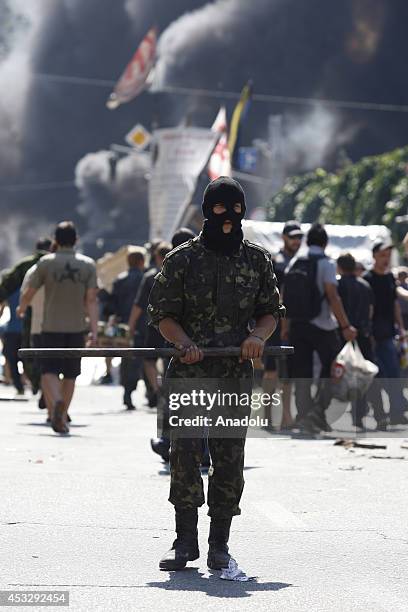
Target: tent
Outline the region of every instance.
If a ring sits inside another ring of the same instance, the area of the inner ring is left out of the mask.
[[[382,225],[359,226],[349,225],[334,225],[326,224],[325,228],[329,237],[329,243],[326,251],[329,256],[335,259],[344,252],[351,252],[356,260],[368,267],[372,265],[372,245],[377,238],[391,239],[391,233],[389,229]],[[249,240],[262,246],[275,256],[282,246],[282,234],[284,223],[280,222],[274,222],[243,220],[244,237]],[[392,266],[398,265],[398,254],[394,249]],[[311,224],[301,224],[302,230],[306,234]]]

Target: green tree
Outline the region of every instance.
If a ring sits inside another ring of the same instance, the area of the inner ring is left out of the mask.
[[[364,158],[355,164],[348,164],[336,174],[327,172],[320,168],[313,172],[289,178],[283,187],[266,205],[267,219],[271,221],[284,221],[293,217],[301,222],[309,222],[320,221],[325,223],[348,224],[386,224],[399,239],[404,229],[396,223],[396,217],[407,213],[408,199],[408,146],[382,155]]]

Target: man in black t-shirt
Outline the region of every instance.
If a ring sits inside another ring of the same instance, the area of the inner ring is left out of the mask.
[[[400,377],[399,355],[394,342],[397,326],[402,337],[405,333],[400,307],[397,298],[396,284],[393,274],[389,271],[393,244],[380,238],[373,246],[374,267],[364,275],[364,279],[369,283],[373,291],[375,301],[373,319],[373,335],[375,342],[375,352],[376,362],[380,370],[379,375],[381,382],[389,397],[390,405],[390,425],[408,424],[408,420],[403,413],[408,409],[407,401],[403,393]]]
[[[357,268],[355,258],[348,252],[337,259],[338,271],[341,277],[338,283],[338,292],[351,325],[356,328],[358,333],[356,340],[364,358],[372,362],[376,362],[374,351],[372,335],[372,320],[374,309],[374,295],[369,283],[357,276]],[[376,380],[371,387],[369,393],[358,397],[356,401],[352,402],[352,411],[353,425],[359,428],[363,428],[362,418],[368,413],[368,401],[373,405],[374,417],[377,422],[377,430],[385,431],[387,426],[382,400],[380,388]]]
[[[351,324],[358,330],[357,341],[361,338],[369,339],[371,333],[373,312],[374,308],[374,295],[369,282],[355,275],[356,267],[356,262],[354,258],[350,253],[346,253],[338,258],[337,263],[338,271],[341,277],[338,284],[338,292],[342,300],[343,305]],[[360,347],[363,353],[364,349]]]

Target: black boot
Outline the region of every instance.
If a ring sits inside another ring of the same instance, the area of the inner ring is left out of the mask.
[[[162,457],[163,461],[169,462],[170,440],[166,438],[162,437],[160,438],[151,439],[151,447],[153,451]]]
[[[125,406],[126,404],[127,410],[134,410],[136,409],[132,402],[132,400],[131,396],[132,390],[126,389],[125,387],[123,402]]]
[[[176,508],[176,529],[177,537],[173,544],[172,548],[164,555],[160,561],[159,566],[160,570],[179,570],[184,569],[188,561],[199,559],[198,536],[197,530],[198,514],[197,508],[180,510]]]
[[[216,570],[229,567],[228,566],[231,556],[227,545],[229,538],[230,529],[232,518],[226,519],[216,519],[212,518],[211,520],[209,538],[208,537],[209,549],[207,561],[208,568]]]

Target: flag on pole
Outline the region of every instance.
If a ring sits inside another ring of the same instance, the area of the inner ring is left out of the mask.
[[[122,104],[131,101],[146,87],[146,83],[155,63],[157,43],[157,29],[154,27],[149,30],[116,85],[107,102],[107,106],[111,111],[117,108]]]
[[[225,105],[221,106],[217,115],[211,128],[214,132],[222,133],[223,132],[227,132],[227,119]]]
[[[228,144],[231,161],[234,160],[234,156],[239,136],[239,132],[242,124],[247,114],[250,104],[252,93],[252,82],[250,81],[244,86],[239,100],[235,108],[232,116]]]
[[[231,172],[230,153],[228,148],[227,123],[226,111],[225,106],[222,106],[219,111],[211,129],[214,132],[220,134],[218,141],[210,158],[208,166],[208,174],[211,180],[214,180],[220,176],[231,176]]]

